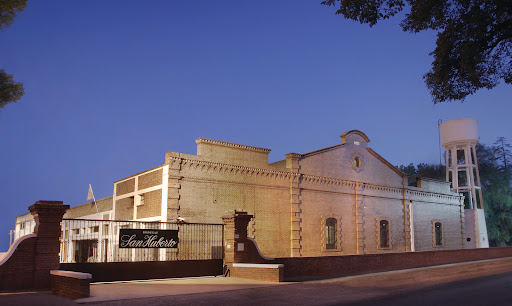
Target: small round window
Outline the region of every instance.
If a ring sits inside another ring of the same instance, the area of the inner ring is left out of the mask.
[[[361,156],[357,153],[354,153],[352,157],[352,165],[353,169],[357,172],[360,172],[363,168],[363,160]]]

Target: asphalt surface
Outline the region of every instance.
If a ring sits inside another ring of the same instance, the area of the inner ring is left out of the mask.
[[[414,290],[403,290],[367,287],[363,288],[356,288],[338,281],[302,283],[283,286],[277,286],[198,294],[156,297],[139,299],[122,300],[99,303],[96,305],[167,305],[171,304],[178,305],[355,305],[359,306],[374,305],[391,305],[395,306],[408,305],[480,305],[512,305],[512,272],[479,278],[433,285]]]
[[[398,306],[413,305],[417,306],[426,305],[456,305],[475,306],[488,305],[499,306],[512,305],[512,272],[472,279],[441,284],[430,287],[401,294],[395,294],[382,298],[365,300],[348,304],[355,306],[378,305],[385,306],[389,305]],[[335,303],[332,305],[339,305],[342,303]]]
[[[216,277],[121,283],[95,284],[91,285],[91,297],[74,301],[52,295],[48,292],[0,293],[0,305],[75,305],[79,304],[92,305],[200,305],[415,305],[512,305],[512,258],[497,259],[370,274],[317,281],[289,283],[272,283],[231,278]]]

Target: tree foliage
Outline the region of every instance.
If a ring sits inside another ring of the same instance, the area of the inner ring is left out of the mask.
[[[491,246],[497,246],[512,245],[512,202],[511,173],[504,166],[501,154],[496,145],[490,147],[483,145],[478,145],[476,149],[482,188],[482,192],[487,224],[488,238]],[[507,145],[506,139],[502,138],[497,138],[502,145]]]
[[[494,153],[496,157],[500,160],[502,166],[502,170],[507,171],[512,159],[512,154],[511,150],[512,146],[508,143],[505,137],[499,137],[494,144]]]
[[[5,107],[8,103],[15,102],[23,96],[24,92],[23,83],[15,82],[12,75],[6,73],[4,70],[0,69],[0,108]],[[26,7],[26,0],[0,0],[0,29],[10,26],[15,18],[19,12],[23,11]]]
[[[409,185],[415,185],[418,177],[422,177],[440,180],[444,181],[446,176],[445,169],[444,165],[431,164],[421,163],[416,167],[412,163],[407,166],[400,165],[397,168],[409,176],[409,182],[408,180]]]
[[[0,108],[2,108],[9,103],[18,101],[22,97],[24,93],[24,89],[22,84],[14,81],[12,75],[8,74],[4,71],[0,69]]]
[[[376,0],[325,0],[322,5],[337,6],[336,14],[341,14],[346,18],[373,26],[380,20],[387,19],[394,16],[405,9],[409,9],[401,23],[402,30],[413,33],[432,29],[438,33],[435,50],[430,54],[434,57],[431,70],[424,75],[424,79],[435,103],[457,100],[463,100],[468,96],[483,88],[491,89],[503,81],[507,84],[512,84],[512,0]]]
[[[2,0],[0,3],[0,29],[6,28],[12,24],[14,20],[18,13],[22,12],[26,7],[26,0]]]

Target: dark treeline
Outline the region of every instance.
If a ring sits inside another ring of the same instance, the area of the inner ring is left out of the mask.
[[[489,146],[482,144],[476,145],[476,151],[481,183],[488,235],[490,246],[512,246],[512,190],[511,186],[512,182],[512,159],[511,146],[504,137],[500,137],[493,145]],[[446,181],[445,165],[421,163],[416,166],[412,164],[405,166],[397,166],[401,171],[409,175],[409,184],[414,185],[417,177],[426,177]]]

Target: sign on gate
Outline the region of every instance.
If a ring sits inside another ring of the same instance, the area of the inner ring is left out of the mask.
[[[142,229],[120,229],[119,238],[119,248],[177,248],[178,242],[178,230],[164,230]]]

